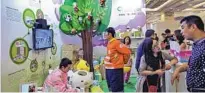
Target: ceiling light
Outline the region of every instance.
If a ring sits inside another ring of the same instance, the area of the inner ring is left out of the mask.
[[[193,6],[193,8],[197,8],[201,6],[204,6],[205,4],[205,2],[201,2],[203,3],[200,3],[196,5]]]
[[[186,2],[184,1],[180,2],[183,4]]]

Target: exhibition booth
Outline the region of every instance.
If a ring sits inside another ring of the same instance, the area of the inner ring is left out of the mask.
[[[1,88],[2,92],[25,92],[30,90],[40,91],[46,78],[54,69],[58,68],[61,59],[66,57],[72,60],[74,56],[72,52],[81,48],[84,50],[84,58],[90,66],[91,73],[81,71],[73,73],[69,72],[74,77],[70,79],[69,84],[73,87],[78,87],[82,92],[84,88],[89,86],[90,90],[97,92],[102,91],[101,83],[105,77],[105,73],[103,65],[103,59],[106,54],[106,46],[107,42],[104,36],[105,29],[108,27],[115,27],[117,39],[121,40],[125,36],[130,35],[133,40],[131,47],[135,52],[138,45],[144,37],[144,33],[146,29],[146,17],[144,1],[142,0],[67,0],[3,0],[1,8],[2,14],[1,18],[2,20],[2,55],[1,60],[2,64],[1,66],[2,70],[1,77],[2,84]],[[136,77],[134,68],[132,68],[132,75]],[[82,80],[86,80],[87,77],[86,85],[80,81]]]

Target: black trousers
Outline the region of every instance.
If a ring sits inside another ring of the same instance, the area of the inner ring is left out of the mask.
[[[109,91],[114,92],[124,92],[124,78],[123,69],[106,69],[106,75],[107,83],[109,90]]]

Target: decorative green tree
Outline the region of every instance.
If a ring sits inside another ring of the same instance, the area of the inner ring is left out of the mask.
[[[93,37],[102,33],[106,29],[109,24],[111,12],[112,0],[106,0],[108,1],[102,0],[65,0],[64,4],[60,7],[60,24],[59,26],[62,32],[68,35],[77,35],[82,38],[83,47],[84,53],[84,59],[87,61],[91,68],[90,71],[93,72],[94,70],[92,62],[93,62],[93,54],[92,37]]]

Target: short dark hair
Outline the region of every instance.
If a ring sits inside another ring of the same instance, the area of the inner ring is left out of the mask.
[[[171,30],[170,29],[166,29],[165,32],[166,34],[171,33]]]
[[[181,32],[181,30],[177,29],[179,30],[175,30],[174,33],[176,37],[176,39],[177,39],[179,44],[181,45],[184,41],[184,37]]]
[[[193,15],[189,15],[191,16],[187,16],[183,18],[180,22],[182,25],[183,21],[184,23],[185,21],[189,28],[192,24],[195,24],[197,27],[199,29],[203,31],[204,31],[204,24],[202,20],[199,16]]]
[[[147,37],[150,37],[155,34],[153,33],[156,32],[152,29],[148,29],[145,33],[146,38]]]
[[[115,37],[115,29],[112,27],[110,27],[106,29],[107,32],[112,34],[112,37]]]
[[[59,64],[59,68],[66,67],[67,67],[67,66],[72,64],[71,60],[70,60],[67,58],[63,58],[61,61],[60,66]]]
[[[123,42],[125,45],[125,39],[128,38],[129,40],[128,45],[132,44],[131,43],[131,38],[129,36],[125,36],[127,37],[124,37]]]

